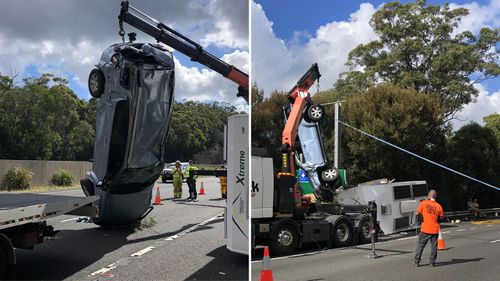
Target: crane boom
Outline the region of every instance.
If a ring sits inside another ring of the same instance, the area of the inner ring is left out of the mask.
[[[237,96],[242,96],[248,103],[249,99],[249,79],[248,75],[234,66],[227,63],[204,50],[203,47],[162,23],[147,15],[132,6],[126,1],[122,1],[119,19],[121,27],[123,21],[132,26],[153,37],[159,42],[163,43],[191,58],[191,60],[199,63],[213,70],[239,85]]]
[[[283,154],[282,173],[293,173],[294,171],[293,147],[294,147],[298,132],[298,128],[303,117],[303,113],[306,106],[311,103],[308,91],[313,84],[319,79],[321,75],[319,71],[317,63],[314,63],[306,73],[301,77],[293,88],[289,91],[288,96],[292,108],[282,133],[282,150]]]

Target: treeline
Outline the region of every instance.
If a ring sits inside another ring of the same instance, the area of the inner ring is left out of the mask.
[[[80,99],[68,86],[68,81],[49,74],[43,74],[39,77],[28,78],[16,84],[15,77],[4,76],[0,75],[0,159],[68,160],[87,161],[93,157],[93,152],[95,129],[96,100],[92,98],[88,101]],[[218,136],[222,134],[224,125],[227,121],[228,116],[236,113],[236,109],[226,104],[216,103],[210,104],[189,101],[175,103],[172,118],[171,126],[167,143],[167,161],[184,160],[192,158],[194,154],[206,151],[219,141]]]
[[[469,14],[465,8],[451,9],[447,6],[429,5],[420,0],[413,3],[403,4],[396,2],[388,3],[373,15],[370,24],[379,36],[379,40],[357,46],[349,54],[347,63],[349,71],[342,73],[333,88],[314,95],[313,100],[316,104],[343,100],[341,118],[346,123],[413,152],[496,186],[500,184],[500,151],[499,147],[500,115],[496,113],[484,118],[485,126],[471,123],[454,132],[449,122],[464,105],[474,101],[478,94],[474,84],[500,75],[496,45],[500,42],[499,29],[482,28],[477,37],[468,31],[460,33],[453,32],[463,16]],[[386,178],[399,180],[426,180],[431,188],[437,189],[446,210],[464,210],[469,197],[477,197],[482,207],[499,207],[500,192],[432,165],[363,135],[349,128],[341,126],[341,168],[348,169],[348,183],[355,184],[374,179]],[[270,155],[279,160],[280,137],[283,126],[282,106],[287,103],[286,92],[274,92],[266,98],[255,84],[252,89],[252,146],[266,148]],[[325,106],[327,116],[320,124],[329,160],[333,160],[333,140],[334,106]]]

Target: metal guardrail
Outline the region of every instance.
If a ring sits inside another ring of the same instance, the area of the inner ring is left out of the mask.
[[[471,216],[475,215],[474,214],[473,210],[465,210],[465,211],[445,212],[445,216],[451,219],[452,218],[461,218]],[[499,217],[500,215],[500,208],[490,208],[488,209],[479,209],[480,216],[483,217]]]

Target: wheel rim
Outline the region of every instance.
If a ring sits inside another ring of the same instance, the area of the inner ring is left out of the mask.
[[[322,112],[321,108],[320,108],[316,106],[317,107],[312,107],[311,110],[311,116],[316,119],[321,117],[322,116]]]
[[[293,235],[290,230],[286,229],[282,229],[278,234],[278,243],[282,246],[287,247],[291,245],[293,241]]]
[[[330,180],[334,179],[337,175],[336,176],[336,171],[333,169],[329,169],[324,172],[324,176],[325,178]]]
[[[96,75],[95,73],[91,75],[89,83],[91,91],[93,92],[97,92],[98,88],[98,83],[99,85],[98,81],[97,74]]]
[[[370,238],[371,233],[370,232],[370,223],[367,221],[365,221],[362,226],[362,235],[366,238]]]
[[[349,236],[349,230],[348,226],[344,223],[340,223],[337,228],[337,232],[336,234],[339,241],[343,242],[347,241],[347,240]]]

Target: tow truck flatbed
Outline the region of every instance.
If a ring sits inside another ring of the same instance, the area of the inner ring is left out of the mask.
[[[0,230],[24,224],[46,220],[48,218],[73,212],[93,202],[98,199],[98,196],[81,197],[77,196],[66,196],[43,193],[22,193],[0,192]]]

